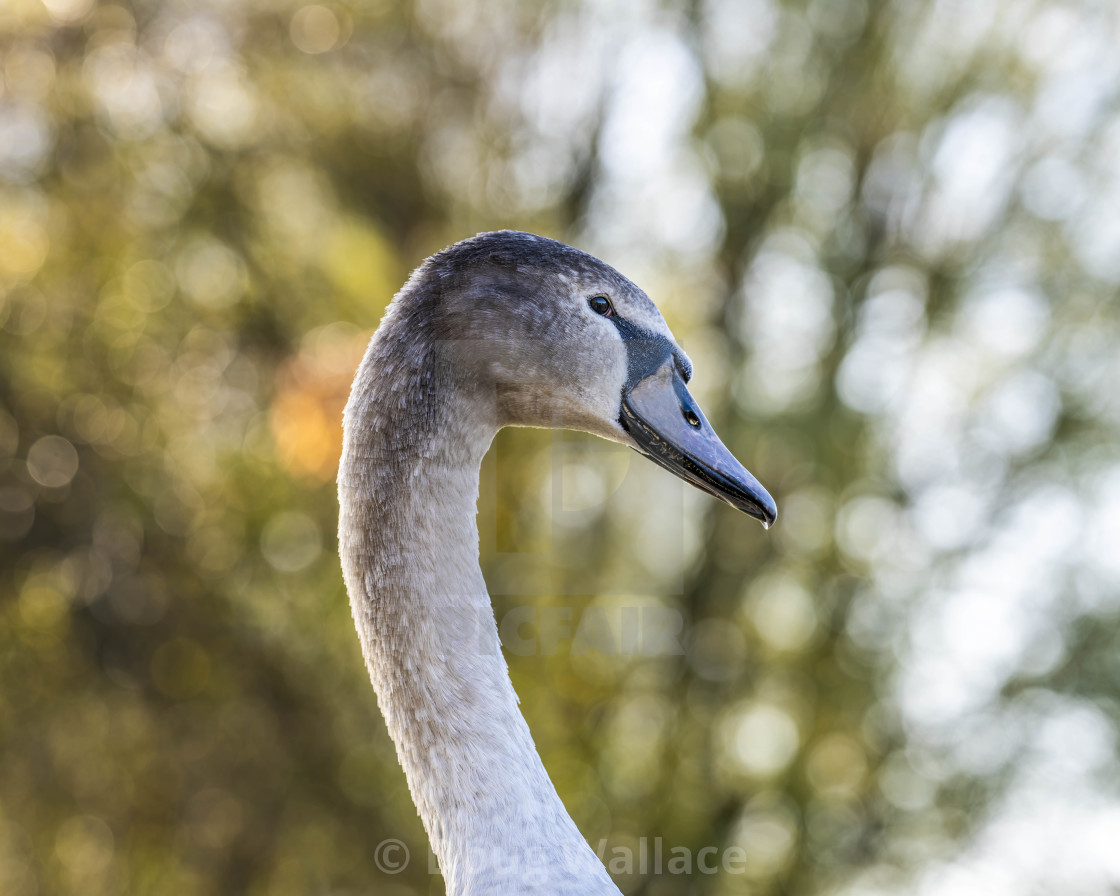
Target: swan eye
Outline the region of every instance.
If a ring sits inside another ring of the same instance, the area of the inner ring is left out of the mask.
[[[597,314],[608,317],[613,315],[614,312],[611,303],[607,297],[600,295],[589,298],[589,307]]]

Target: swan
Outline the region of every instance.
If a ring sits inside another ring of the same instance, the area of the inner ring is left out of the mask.
[[[438,252],[419,265],[389,305],[357,371],[343,417],[343,447],[338,476],[340,557],[367,668],[411,793],[451,896],[533,894],[594,896],[620,893],[563,806],[543,766],[511,685],[479,560],[476,515],[481,460],[499,429],[508,425],[575,428],[627,445],[694,485],[770,526],[777,514],[773,498],[721,443],[686,387],[693,368],[652,301],[634,284],[598,258],[556,241],[517,231],[478,234]]]

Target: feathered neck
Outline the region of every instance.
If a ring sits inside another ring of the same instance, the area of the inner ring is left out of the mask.
[[[357,375],[344,416],[344,442],[338,480],[340,507],[339,548],[351,605],[371,679],[413,797],[452,896],[531,894],[594,896],[619,892],[563,807],[543,767],[511,686],[479,560],[476,514],[480,463],[498,428],[494,402],[484,389],[458,382],[434,335],[432,297],[418,295],[415,280],[397,297],[372,340]]]

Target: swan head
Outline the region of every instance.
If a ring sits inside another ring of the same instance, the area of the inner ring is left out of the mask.
[[[631,281],[595,257],[561,243],[527,233],[499,231],[464,240],[429,258],[413,278],[436,303],[430,314],[437,343],[454,368],[455,380],[491,397],[498,424],[580,429],[627,445],[688,482],[770,526],[777,516],[774,499],[723,445],[687,388],[693,367],[650,298]]]

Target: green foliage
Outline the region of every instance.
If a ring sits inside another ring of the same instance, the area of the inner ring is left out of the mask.
[[[393,292],[425,255],[476,231],[514,226],[584,246],[633,277],[656,299],[696,366],[695,390],[725,441],[779,500],[779,525],[769,533],[626,452],[569,433],[503,432],[487,460],[480,503],[483,561],[500,621],[529,605],[539,625],[511,632],[539,646],[509,655],[522,706],[561,795],[591,844],[745,848],[745,870],[717,875],[619,874],[627,894],[897,892],[993,888],[1102,891],[1117,886],[1117,541],[1120,536],[1116,289],[1120,243],[1115,9],[1006,0],[983,8],[875,2],[538,3],[209,4],[16,0],[0,6],[0,894],[440,893],[422,832],[366,677],[336,559],[334,486],[341,406],[363,348]],[[677,614],[683,653],[611,652],[611,621],[642,608]],[[378,869],[376,845],[390,837],[406,842],[414,860],[397,876]],[[545,615],[568,626],[546,650]]]

